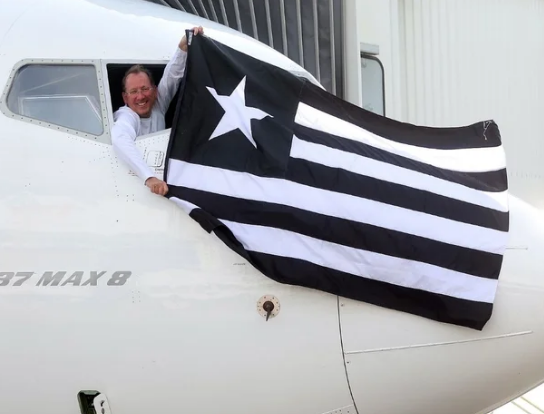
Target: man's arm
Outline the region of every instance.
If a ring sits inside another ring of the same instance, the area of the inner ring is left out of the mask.
[[[166,113],[173,97],[176,93],[185,72],[188,47],[187,37],[184,34],[174,54],[166,66],[162,77],[157,88],[158,95],[157,98],[157,103],[162,113]],[[202,26],[192,28],[194,35],[197,35],[204,32]]]
[[[157,98],[157,103],[162,113],[166,113],[173,97],[176,93],[182,78],[185,72],[187,53],[179,48],[176,48],[176,51],[166,66],[162,77],[157,88],[158,95]]]
[[[137,174],[139,178],[146,182],[150,177],[154,177],[154,171],[147,165],[143,159],[143,155],[135,145],[135,140],[139,133],[139,116],[133,112],[129,108],[123,107],[116,112],[115,117],[114,124],[112,128],[112,145],[118,157],[129,166],[132,171]]]

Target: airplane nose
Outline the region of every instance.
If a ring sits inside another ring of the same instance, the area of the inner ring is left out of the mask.
[[[511,196],[509,199],[510,213],[510,228],[509,241],[503,264],[502,272],[499,280],[499,284],[509,283],[525,285],[532,285],[544,288],[544,211],[539,210],[515,197]]]
[[[491,318],[481,331],[440,323],[415,316],[341,298],[339,307],[344,352],[348,377],[355,404],[363,411],[377,414],[399,412],[410,414],[434,412],[439,406],[441,414],[481,414],[488,413],[532,389],[544,381],[544,213],[511,195],[509,200],[510,216],[509,244],[505,253]]]
[[[531,335],[542,335],[544,328],[544,212],[535,208],[512,195],[509,199],[510,209],[510,221],[509,242],[505,253],[498,285],[493,314],[488,324],[490,329],[499,329],[513,332],[518,331],[524,331],[531,332]],[[541,358],[544,362],[544,343],[541,343]]]

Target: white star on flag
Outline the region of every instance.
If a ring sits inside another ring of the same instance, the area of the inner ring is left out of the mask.
[[[252,134],[251,127],[251,119],[256,119],[260,120],[267,116],[271,115],[259,109],[245,106],[245,91],[246,77],[244,77],[230,96],[226,95],[218,95],[214,88],[206,87],[225,111],[225,113],[212,134],[210,140],[236,129],[239,129],[256,148],[257,146]]]

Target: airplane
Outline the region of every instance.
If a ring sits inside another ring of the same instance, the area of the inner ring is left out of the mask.
[[[312,75],[280,53],[244,34],[193,15],[139,0],[0,0],[0,175],[0,333],[0,408],[4,413],[107,414],[191,413],[381,414],[402,413],[485,414],[544,382],[544,218],[540,210],[510,195],[510,240],[499,281],[493,315],[482,332],[450,325],[301,287],[280,284],[262,275],[168,199],[152,194],[113,153],[110,134],[114,110],[121,104],[120,81],[124,71],[134,63],[147,64],[158,77],[187,28],[203,25],[207,36],[317,83]],[[170,129],[138,138],[136,143],[161,179]]]

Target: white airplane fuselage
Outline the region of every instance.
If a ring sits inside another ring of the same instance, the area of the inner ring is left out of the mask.
[[[201,24],[207,36],[296,73],[304,70],[273,49],[221,25],[150,3],[125,0],[0,0],[0,201],[0,412],[13,414],[50,413],[67,414],[79,413],[78,392],[98,391],[111,414],[186,413],[287,413],[291,414],[356,413],[429,413],[484,414],[544,381],[544,219],[540,211],[511,196],[511,236],[499,282],[493,316],[482,332],[437,322],[299,287],[278,284],[258,272],[169,200],[154,194],[114,155],[109,134],[113,110],[109,94],[108,64],[167,63],[185,30]],[[17,114],[8,98],[19,69],[25,65],[94,65],[103,133],[97,136]],[[161,176],[169,130],[138,138],[137,143]],[[277,314],[266,321],[258,304],[264,296],[275,301]]]

